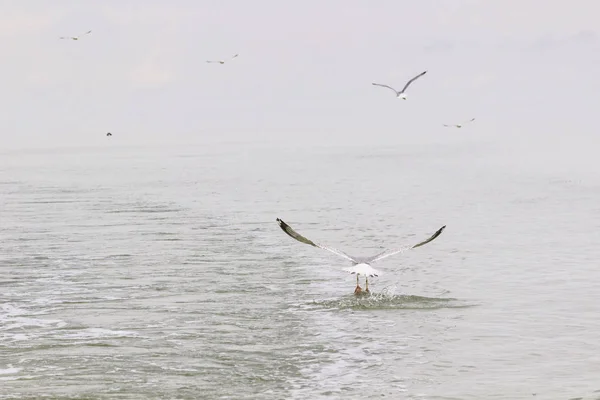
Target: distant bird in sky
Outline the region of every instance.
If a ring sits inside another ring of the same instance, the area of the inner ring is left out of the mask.
[[[109,132],[105,135],[108,137],[112,136],[112,133]]]
[[[79,40],[79,38],[85,35],[87,35],[91,33],[92,31],[90,30],[78,36],[68,37],[61,37],[58,39],[64,39]]]
[[[205,62],[210,63],[217,63],[224,64],[227,60],[208,60]],[[236,58],[240,54],[234,54],[229,60],[232,60]]]
[[[396,254],[425,245],[440,236],[446,226],[443,226],[427,239],[413,245],[402,247],[397,249],[384,251],[374,256],[368,257],[354,257],[334,248],[321,244],[316,243],[294,231],[291,227],[282,220],[278,218],[276,220],[283,231],[288,235],[298,241],[309,245],[329,251],[351,262],[353,266],[343,270],[357,276],[357,285],[354,293],[357,295],[362,294],[363,290],[359,285],[359,275],[365,276],[365,292],[369,293],[368,284],[368,277],[378,276],[380,273],[377,269],[372,268],[370,264]]]
[[[447,125],[449,124],[443,124],[443,126],[447,127],[451,127],[462,128],[462,126],[475,120],[475,118],[473,118],[469,120],[458,124],[453,124]]]
[[[372,83],[372,85],[384,87],[390,89],[395,92],[397,97],[406,100],[407,96],[405,93],[406,90],[412,82],[419,78],[427,73],[427,71],[425,71],[409,80],[401,91],[398,91],[392,87],[387,85],[375,83]]]

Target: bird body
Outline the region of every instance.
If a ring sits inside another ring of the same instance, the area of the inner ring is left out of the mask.
[[[381,273],[365,262],[356,264],[350,267],[343,270],[351,274],[355,274],[359,277],[361,275],[367,277],[378,277]]]

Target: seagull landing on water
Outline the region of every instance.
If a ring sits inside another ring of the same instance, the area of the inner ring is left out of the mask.
[[[224,64],[227,60],[208,60],[205,62],[210,63],[217,63]],[[229,60],[232,60],[236,58],[240,54],[234,54]]]
[[[318,244],[304,237],[296,232],[287,224],[282,220],[278,218],[276,220],[283,231],[288,235],[298,241],[303,243],[329,251],[351,262],[354,266],[344,269],[344,271],[357,275],[357,285],[354,292],[355,295],[360,295],[363,291],[359,284],[359,275],[365,276],[365,292],[369,294],[368,283],[368,277],[374,277],[379,276],[380,272],[376,269],[372,268],[370,264],[396,254],[425,245],[438,237],[446,227],[445,225],[436,231],[432,236],[425,240],[416,244],[393,250],[387,250],[374,256],[368,257],[353,257],[341,251],[324,245]]]
[[[427,71],[425,71],[409,80],[401,91],[398,91],[390,86],[382,84],[374,83],[372,83],[372,85],[384,87],[390,89],[396,93],[396,97],[401,99],[406,100],[407,96],[405,93],[406,90],[412,82],[419,78],[427,73]]]
[[[442,126],[447,127],[451,127],[462,128],[462,126],[475,120],[475,118],[473,118],[469,120],[458,124],[450,125],[445,124]]]
[[[80,37],[90,34],[92,32],[91,30],[86,32],[85,33],[78,36],[68,37],[61,37],[58,39],[64,39],[79,40]]]

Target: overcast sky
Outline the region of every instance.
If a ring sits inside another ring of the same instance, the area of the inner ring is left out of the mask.
[[[75,0],[0,0],[0,51],[2,55],[0,82],[0,147],[41,147],[49,145],[93,145],[107,140],[104,133],[111,131],[114,139],[127,143],[176,142],[226,140],[263,141],[369,141],[400,143],[408,138],[434,138],[451,134],[440,125],[476,117],[477,129],[460,135],[573,136],[596,140],[600,102],[600,61],[599,2],[595,0],[251,0],[105,0],[98,2]],[[426,69],[429,73],[410,86],[407,102],[395,98],[393,92],[370,85],[373,81],[401,87],[409,78]],[[241,55],[229,64],[206,64],[206,60],[228,57],[236,53]],[[58,40],[60,36],[80,34],[91,29],[92,33],[78,41]]]

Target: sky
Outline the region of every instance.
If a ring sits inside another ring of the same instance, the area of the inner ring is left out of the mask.
[[[476,125],[460,130],[461,137],[480,138],[504,136],[534,142],[542,137],[559,141],[569,137],[587,144],[600,144],[596,113],[600,105],[600,29],[598,23],[600,3],[594,0],[319,0],[290,1],[272,0],[105,0],[96,3],[77,0],[0,0],[0,149],[58,146],[91,146],[106,142],[106,132],[113,132],[111,139],[128,144],[165,143],[207,143],[218,141],[309,143],[397,143],[444,140],[459,134],[441,126],[476,117]],[[372,81],[401,88],[408,79],[425,70],[429,72],[409,87],[407,101],[398,100],[390,90],[371,86]],[[237,52],[239,57],[225,64],[208,64],[205,60],[229,57]],[[78,35],[89,30],[93,32],[79,41],[59,40],[60,36]]]

